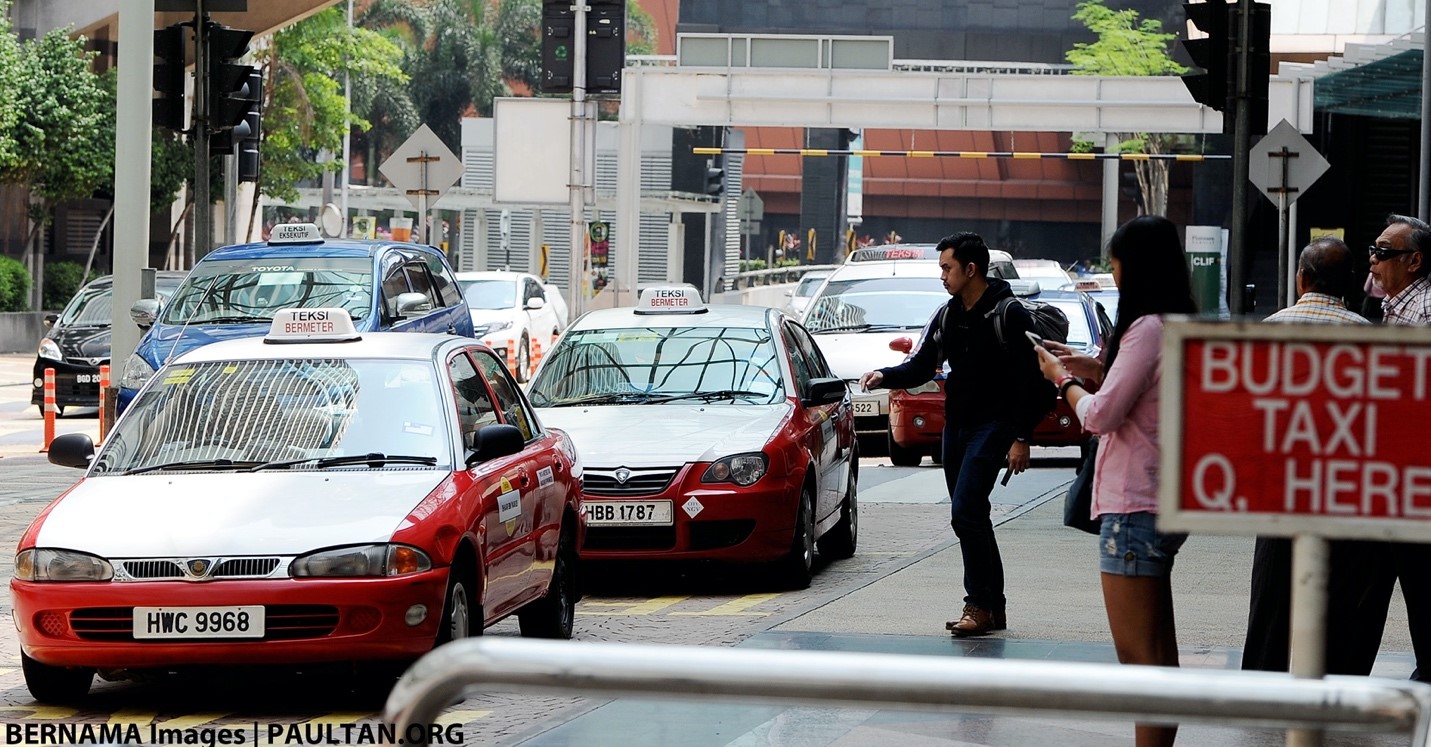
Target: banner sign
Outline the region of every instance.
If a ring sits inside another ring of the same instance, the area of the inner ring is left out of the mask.
[[[598,293],[609,284],[609,223],[597,221],[589,223],[588,232],[592,294]]]
[[[1424,436],[1431,421],[1431,328],[1170,321],[1165,325],[1160,409],[1161,476],[1159,529],[1165,531],[1282,535],[1309,533],[1326,537],[1431,541],[1431,451]]]

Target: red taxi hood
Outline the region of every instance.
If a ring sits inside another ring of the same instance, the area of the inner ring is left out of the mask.
[[[74,549],[109,558],[269,555],[296,555],[335,545],[386,542],[413,508],[452,473],[446,470],[388,470],[335,470],[292,472],[117,475],[90,477],[78,484],[54,506],[39,529],[35,546]]]
[[[572,438],[585,468],[642,467],[671,467],[699,461],[710,461],[735,454],[761,451],[792,407],[787,400],[773,405],[687,404],[620,405],[541,408],[537,411],[543,424],[563,430]]]

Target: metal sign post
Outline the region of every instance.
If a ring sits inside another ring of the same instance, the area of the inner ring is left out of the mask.
[[[440,199],[461,176],[463,169],[461,161],[425,123],[389,156],[378,169],[394,186],[402,191],[418,211],[418,229],[415,239],[420,243],[430,243],[429,207]]]
[[[1292,203],[1331,166],[1300,133],[1287,120],[1283,120],[1253,146],[1250,153],[1251,165],[1248,179],[1278,206],[1279,216],[1278,266],[1278,308],[1283,308],[1295,302],[1295,290],[1296,246],[1289,246],[1290,236],[1289,210]]]

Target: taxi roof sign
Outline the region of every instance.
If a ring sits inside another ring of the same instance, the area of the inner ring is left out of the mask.
[[[324,240],[317,225],[312,223],[289,223],[276,225],[271,229],[269,239],[267,243],[271,245],[282,244],[299,244],[322,243]]]
[[[649,288],[642,290],[635,310],[635,314],[686,314],[703,313],[708,311],[696,288],[688,286],[666,286]]]
[[[848,256],[846,261],[850,263],[876,261],[903,260],[938,260],[940,255],[936,244],[922,245],[906,245],[894,244],[858,248]]]
[[[1100,290],[1104,287],[1097,280],[1089,279],[1080,279],[1075,282],[1074,289],[1078,291],[1091,292]]]
[[[347,310],[342,308],[294,308],[277,311],[263,342],[273,344],[324,343],[331,342],[349,342],[361,339]]]

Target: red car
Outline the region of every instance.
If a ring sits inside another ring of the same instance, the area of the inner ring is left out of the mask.
[[[944,423],[944,375],[941,371],[933,381],[911,390],[891,390],[889,398],[889,428],[887,440],[891,462],[898,466],[919,466],[925,453],[930,453],[935,463],[939,463]],[[1112,323],[1087,293],[1060,290],[1040,292],[1038,300],[1054,304],[1064,311],[1069,320],[1069,346],[1096,354],[1112,331]],[[1060,396],[1055,407],[1035,429],[1031,444],[1038,446],[1078,446],[1085,450],[1091,436],[1083,431],[1071,407]],[[914,349],[911,338],[898,338],[890,344],[891,349],[907,353]]]
[[[49,448],[51,462],[88,469],[83,478],[42,512],[21,537],[10,586],[26,684],[39,701],[69,701],[88,693],[94,674],[190,666],[413,660],[444,641],[471,635],[509,615],[518,615],[523,636],[570,638],[574,619],[581,464],[567,434],[543,426],[493,351],[468,337],[412,333],[357,333],[343,309],[295,309],[278,312],[268,337],[219,342],[199,348],[166,365],[142,389],[97,453],[86,434],[61,435]]]

